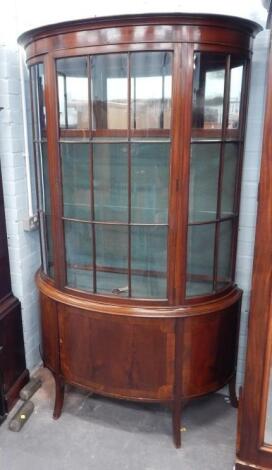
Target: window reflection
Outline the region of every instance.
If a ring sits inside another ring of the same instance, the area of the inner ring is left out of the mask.
[[[128,125],[128,107],[127,103],[128,97],[127,74],[127,54],[104,54],[91,57],[91,81],[92,87],[91,91],[92,99],[92,123],[93,129],[127,129]]]
[[[39,140],[44,137],[45,137],[46,121],[45,103],[44,90],[45,83],[44,82],[44,69],[43,64],[39,63],[31,67],[31,80],[32,96],[34,112],[34,139]]]
[[[193,128],[216,129],[222,129],[223,111],[224,90],[225,82],[225,70],[226,56],[221,54],[201,53],[196,53],[194,59],[194,72],[193,95]]]
[[[228,118],[228,129],[236,129],[239,127],[239,123],[240,105],[241,99],[242,83],[244,66],[240,64],[241,60],[236,59],[232,58],[231,62],[230,81],[229,109]]]
[[[89,127],[88,108],[88,63],[87,58],[81,57],[57,60],[58,89],[59,105],[59,123],[61,128],[70,129],[86,129]]]
[[[132,129],[169,129],[171,115],[170,111],[171,105],[171,98],[172,78],[171,74],[172,62],[171,52],[145,52],[143,53],[134,53],[131,57],[131,125]]]

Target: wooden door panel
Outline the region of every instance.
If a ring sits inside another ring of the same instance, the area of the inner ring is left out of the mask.
[[[183,391],[186,396],[191,396],[203,394],[221,387],[228,378],[234,373],[237,347],[239,307],[236,305],[227,310],[203,316],[188,317],[184,323],[184,353],[183,369],[182,373],[183,377]]]
[[[100,315],[90,312],[84,312],[77,309],[60,305],[59,310],[60,340],[61,346],[61,367],[63,375],[68,382],[72,382],[88,386],[97,391],[119,396],[125,396],[129,398],[164,399],[170,399],[172,395],[172,388],[174,373],[174,352],[175,348],[174,331],[174,320],[131,318],[125,318],[106,315]]]

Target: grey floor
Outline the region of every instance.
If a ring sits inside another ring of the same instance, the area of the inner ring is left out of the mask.
[[[182,426],[186,429],[182,433],[183,443],[181,449],[176,450],[172,444],[170,411],[162,405],[149,405],[117,401],[91,395],[70,387],[66,393],[63,414],[58,421],[52,420],[52,413],[54,386],[50,373],[44,369],[39,369],[36,375],[42,376],[43,386],[32,398],[35,405],[34,412],[19,434],[8,430],[8,418],[0,428],[0,470],[139,470],[232,470],[235,454],[236,412],[226,401],[223,395],[214,394],[194,402],[187,406],[184,412]]]

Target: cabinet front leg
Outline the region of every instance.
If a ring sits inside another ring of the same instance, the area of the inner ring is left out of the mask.
[[[176,448],[180,448],[181,446],[181,415],[183,407],[183,404],[181,399],[174,400],[174,401],[172,405],[172,417],[173,437],[174,443]]]
[[[54,375],[56,388],[55,399],[54,409],[53,416],[54,419],[58,419],[60,417],[62,410],[64,399],[64,394],[65,386],[64,381],[60,376],[56,375]]]

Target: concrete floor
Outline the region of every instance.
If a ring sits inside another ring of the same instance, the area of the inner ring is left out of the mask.
[[[54,392],[54,384],[50,373],[43,368],[36,373],[43,379],[43,386],[32,398],[35,405],[34,412],[19,434],[8,430],[9,417],[0,428],[0,470],[153,470],[232,470],[235,456],[236,412],[226,401],[223,395],[214,394],[191,403],[184,411],[182,426],[187,429],[182,433],[183,443],[182,448],[177,451],[172,444],[170,412],[165,406],[138,404],[99,397],[69,387],[66,394],[63,413],[58,421],[51,420]]]

